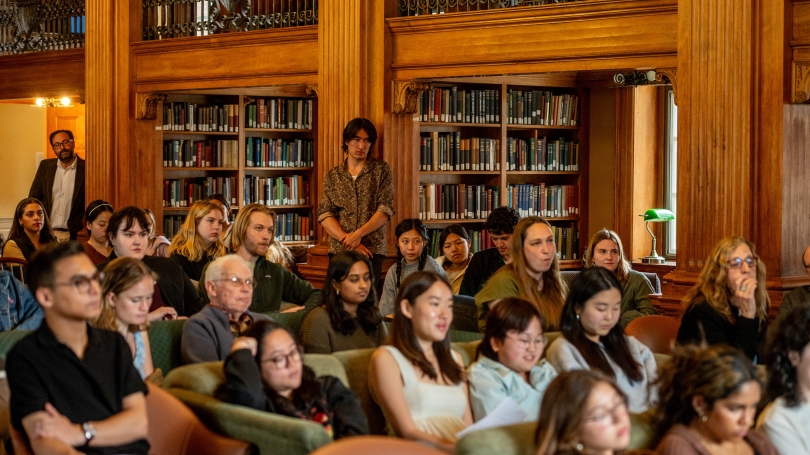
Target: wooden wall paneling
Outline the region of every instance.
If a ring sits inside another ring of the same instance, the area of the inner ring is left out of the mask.
[[[387,21],[392,34],[392,66],[394,79],[404,79],[508,74],[515,72],[514,64],[519,63],[521,73],[607,69],[676,67],[678,9],[676,0],[613,0],[596,2],[580,2],[442,15],[391,18]]]
[[[591,93],[590,89],[581,89],[577,91],[580,98],[580,120],[579,124],[580,128],[578,138],[580,145],[581,152],[580,161],[580,175],[578,181],[580,187],[579,198],[580,196],[579,204],[580,208],[579,221],[579,256],[581,259],[592,234],[589,230],[589,213],[590,203],[589,198],[590,190],[589,192],[590,185],[589,181],[592,167],[596,173],[594,178],[600,178],[598,168],[592,165],[590,158],[590,121],[591,109],[585,106],[591,106]]]
[[[274,85],[313,84],[318,83],[318,29],[315,25],[280,29],[222,34],[199,37],[177,38],[133,43],[135,73],[134,80],[136,91],[144,92]],[[321,24],[327,2],[321,5]]]
[[[19,99],[45,97],[85,97],[85,49],[70,49],[68,50],[42,52],[14,55],[0,56],[0,99]]]
[[[781,218],[782,222],[781,235],[783,246],[781,253],[782,263],[782,276],[787,277],[795,276],[801,278],[793,286],[807,284],[807,275],[803,265],[802,254],[810,243],[810,184],[808,173],[810,166],[810,105],[786,104],[784,108],[784,128],[783,135],[784,157],[781,180],[782,193]]]
[[[636,93],[634,111],[634,134],[632,210],[629,214],[625,213],[624,217],[632,218],[632,247],[630,259],[646,256],[651,252],[652,240],[643,223],[643,218],[638,216],[650,208],[656,207],[659,199],[656,170],[660,168],[658,157],[659,144],[663,141],[658,135],[658,125],[663,123],[658,106],[658,87],[652,86],[638,86],[633,89]],[[662,223],[650,223],[650,227],[657,239],[657,252],[662,255]]]

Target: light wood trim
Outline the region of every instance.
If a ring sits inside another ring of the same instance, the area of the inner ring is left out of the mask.
[[[0,56],[0,99],[26,99],[44,97],[85,97],[85,49],[69,49],[71,50],[41,52],[15,55]]]
[[[395,18],[387,19],[392,38],[392,67],[394,80],[464,76],[473,76],[606,69],[675,67],[677,47],[677,0],[615,0],[595,2],[577,2],[526,8],[515,8],[454,14]]]

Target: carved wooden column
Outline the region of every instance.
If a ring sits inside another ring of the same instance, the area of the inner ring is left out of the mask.
[[[115,92],[114,69],[115,46],[111,45],[114,34],[114,3],[106,0],[87,0],[86,5],[87,22],[85,50],[86,98],[86,140],[87,160],[86,183],[86,203],[96,199],[104,199],[113,203],[114,181],[111,177],[114,173],[114,165],[112,153],[114,149],[114,123],[115,111],[114,96]]]
[[[785,84],[789,60],[785,55],[790,25],[786,23],[786,2],[741,2],[733,0],[680,0],[678,6],[679,28],[678,65],[677,75],[679,91],[678,157],[677,270],[668,276],[678,285],[671,288],[673,296],[682,295],[694,281],[713,245],[725,235],[743,235],[756,243],[759,255],[768,268],[769,289],[777,304],[785,282],[782,277],[796,274],[796,267],[787,265],[799,261],[810,230],[806,217],[800,222],[791,214],[808,209],[798,207],[801,194],[807,195],[807,165],[800,170],[787,168],[799,157],[799,151],[787,148],[783,142],[785,106],[789,91]],[[791,179],[783,179],[790,172]]]

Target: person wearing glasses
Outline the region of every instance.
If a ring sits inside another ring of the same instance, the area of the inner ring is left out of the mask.
[[[657,444],[655,453],[661,455],[747,454],[776,455],[780,453],[766,435],[759,430],[752,428],[762,394],[762,385],[760,373],[747,356],[735,348],[723,345],[703,347],[689,345],[679,347],[673,351],[671,359],[662,367],[660,385],[661,397],[652,416],[652,426],[654,430],[653,444]],[[788,451],[780,452],[784,455],[806,453],[795,445]],[[808,430],[805,425],[799,431]]]
[[[201,280],[205,287],[210,300],[208,305],[194,315],[184,324],[181,337],[181,358],[183,364],[223,360],[228,356],[234,339],[243,335],[253,323],[271,320],[268,316],[248,310],[252,301],[256,282],[246,262],[236,254],[219,257],[208,264]]]
[[[50,134],[49,141],[57,158],[46,159],[41,161],[29,192],[29,197],[41,200],[51,221],[56,238],[60,241],[75,240],[78,234],[84,227],[83,218],[85,207],[85,161],[74,153],[75,142],[73,133],[69,130],[56,130]]]
[[[630,417],[628,411],[627,398],[614,382],[597,371],[581,370],[564,372],[551,382],[543,398],[537,427],[535,431],[536,455],[607,454],[611,455],[624,454],[630,443]]]
[[[536,421],[543,396],[551,381],[557,376],[556,370],[545,360],[540,360],[546,343],[542,328],[542,315],[535,305],[523,299],[511,297],[503,299],[489,312],[484,337],[477,349],[476,360],[468,369],[471,407],[475,421],[481,420],[507,397],[512,398],[526,413],[526,421]]]
[[[45,311],[45,322],[35,331],[15,344],[7,356],[6,371],[11,392],[10,406],[12,426],[26,436],[34,453],[108,453],[147,454],[150,447],[146,439],[148,430],[145,397],[147,387],[134,367],[131,349],[120,334],[90,326],[87,321],[97,319],[101,310],[101,293],[98,270],[76,241],[49,244],[28,263],[27,278],[33,292]]]
[[[234,340],[224,364],[225,383],[215,392],[218,399],[230,403],[310,421],[322,425],[333,439],[368,434],[368,423],[357,396],[343,385],[339,379],[333,376],[316,377],[314,371],[303,364],[301,348],[287,328],[273,321],[257,321],[244,334]]]
[[[739,348],[751,359],[756,362],[765,334],[770,301],[765,285],[766,271],[764,263],[757,258],[754,245],[743,237],[726,237],[717,243],[707,259],[694,287],[689,290],[683,300],[684,312],[677,337],[678,344],[700,344],[704,342],[709,345],[725,344]]]
[[[355,118],[348,123],[343,131],[343,141],[342,148],[346,156],[345,162],[329,170],[323,182],[323,189],[318,210],[318,221],[331,238],[328,252],[330,256],[345,250],[356,250],[371,260],[373,287],[378,290],[382,269],[382,263],[387,251],[385,225],[395,213],[393,206],[394,195],[393,176],[391,169],[386,162],[370,157],[369,153],[377,139],[377,130],[369,119]]]
[[[794,289],[784,296],[778,310],[779,310],[778,315],[780,319],[793,308],[802,305],[810,305],[810,285],[804,285]],[[808,246],[803,255],[802,260],[802,265],[810,278],[810,246]]]
[[[657,377],[657,367],[654,355],[648,348],[632,336],[626,336],[619,322],[621,313],[621,285],[613,272],[601,267],[590,267],[579,273],[572,282],[568,296],[562,311],[561,322],[561,336],[552,343],[547,352],[547,360],[560,372],[574,370],[593,370],[610,377],[627,398],[629,411],[634,414],[644,413],[656,400],[658,390],[652,385]]]
[[[232,232],[231,245],[234,253],[249,264],[255,284],[250,311],[267,314],[277,313],[282,310],[282,303],[292,304],[292,308],[285,308],[283,312],[296,312],[304,309],[309,310],[319,305],[321,300],[321,292],[279,264],[267,260],[268,249],[275,243],[275,227],[276,215],[270,208],[262,204],[248,204],[240,209],[231,230]],[[204,281],[199,281],[198,289],[204,300],[208,300],[208,287]],[[203,276],[207,273],[203,270]]]

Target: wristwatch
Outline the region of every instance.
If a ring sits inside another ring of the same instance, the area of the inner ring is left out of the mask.
[[[96,436],[96,430],[92,424],[92,423],[88,421],[82,424],[82,428],[84,432],[84,435],[86,439],[85,446],[89,445],[90,441]]]

